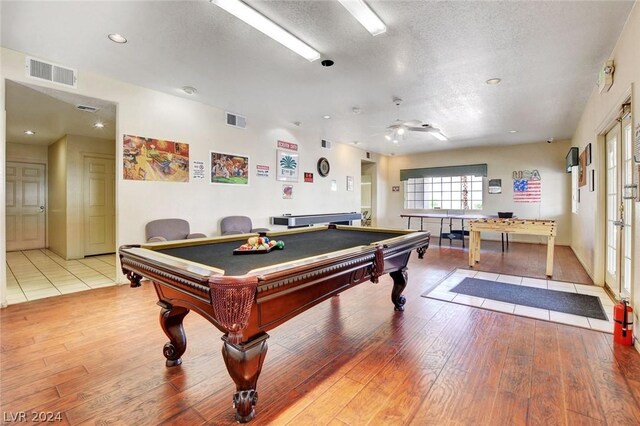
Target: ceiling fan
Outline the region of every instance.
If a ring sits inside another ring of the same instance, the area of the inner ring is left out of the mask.
[[[438,139],[444,141],[448,138],[442,133],[440,129],[434,127],[429,124],[424,124],[419,120],[411,120],[405,121],[398,118],[391,125],[386,128],[385,139],[394,143],[398,143],[399,140],[404,138],[405,132],[422,132],[431,134]],[[402,102],[402,99],[398,98],[394,98],[393,101],[398,108]]]

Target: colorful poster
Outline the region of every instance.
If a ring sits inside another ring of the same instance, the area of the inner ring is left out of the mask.
[[[513,186],[513,198],[514,202],[535,203],[541,201],[541,178],[538,170],[529,171],[528,169],[523,171],[514,171],[513,174],[514,181]]]
[[[267,165],[256,165],[256,176],[261,177],[269,177],[270,173],[270,167]]]
[[[279,181],[287,181],[298,182],[299,154],[295,152],[283,150],[277,150],[277,175],[276,179]]]
[[[283,185],[282,190],[283,195],[283,199],[292,199],[293,187],[292,185]]]
[[[184,143],[148,138],[130,135],[123,135],[123,179],[129,180],[184,182],[189,182],[189,145]]]
[[[248,185],[249,181],[249,157],[242,155],[215,152],[210,151],[210,169],[211,183],[220,184],[243,185]]]

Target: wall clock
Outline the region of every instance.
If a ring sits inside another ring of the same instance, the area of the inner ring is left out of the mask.
[[[317,167],[318,172],[320,176],[325,177],[329,174],[330,170],[330,164],[328,160],[323,157],[318,160]]]

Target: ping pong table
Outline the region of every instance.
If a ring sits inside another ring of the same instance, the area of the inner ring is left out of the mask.
[[[440,221],[440,230],[438,234],[439,238],[439,246],[441,246],[443,238],[449,239],[450,242],[455,239],[460,239],[462,242],[462,248],[466,247],[464,237],[469,235],[469,230],[465,228],[465,221],[481,219],[489,219],[498,218],[498,215],[469,214],[465,213],[462,214],[446,212],[448,213],[421,213],[401,214],[401,218],[407,218],[407,228],[411,230],[411,218],[420,219],[420,229],[422,232],[425,219],[435,219]],[[453,220],[460,220],[460,229],[453,229]],[[501,233],[502,247],[503,252],[505,248],[505,234]],[[443,232],[443,228],[446,220],[448,220],[449,232]],[[509,247],[508,233],[506,236],[506,247]]]

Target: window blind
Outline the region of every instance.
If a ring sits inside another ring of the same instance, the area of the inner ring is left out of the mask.
[[[487,164],[474,164],[472,165],[468,165],[448,166],[413,169],[406,169],[400,170],[400,180],[405,181],[411,178],[438,177],[465,176],[470,176],[468,175],[487,177]]]

